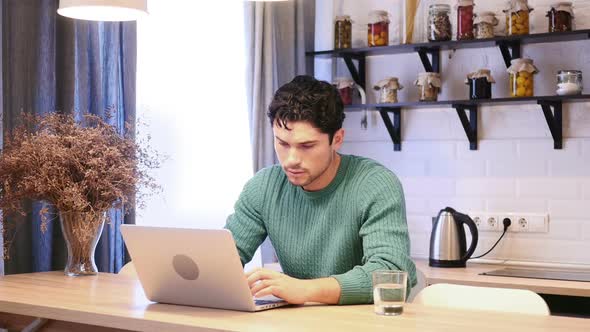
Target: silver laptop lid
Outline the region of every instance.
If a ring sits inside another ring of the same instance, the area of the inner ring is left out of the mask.
[[[121,231],[131,256],[144,291],[149,300],[164,303],[248,311],[255,311],[255,307],[232,235],[227,229],[209,230],[129,225],[121,225]]]

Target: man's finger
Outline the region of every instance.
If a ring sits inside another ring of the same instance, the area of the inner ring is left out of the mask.
[[[246,278],[247,278],[254,273],[263,269],[261,267],[257,267],[259,268],[256,268],[246,273],[245,272]]]
[[[267,279],[271,279],[275,276],[275,272],[269,270],[263,269],[260,270],[255,272],[250,275],[247,279],[250,288],[257,281]]]
[[[270,286],[261,290],[254,295],[255,298],[260,298],[265,296],[272,295],[276,296],[275,294],[277,291],[277,287],[275,286]]]
[[[259,291],[268,287],[277,285],[277,281],[273,279],[264,279],[266,280],[262,280],[254,284],[251,290],[252,295],[254,295],[259,292]]]

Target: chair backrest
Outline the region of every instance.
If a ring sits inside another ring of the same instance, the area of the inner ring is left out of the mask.
[[[418,303],[426,306],[430,306],[463,309],[470,310],[480,310],[542,315],[549,315],[550,311],[545,301],[537,294],[529,290],[485,287],[460,285],[440,283],[429,286],[423,289],[415,298],[413,303]]]
[[[123,275],[131,276],[133,277],[137,277],[137,273],[134,265],[132,261],[131,261],[126,264],[119,270],[118,274]]]

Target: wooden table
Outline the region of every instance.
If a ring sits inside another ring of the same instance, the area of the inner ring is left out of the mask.
[[[498,269],[509,267],[505,265],[494,265],[486,264],[468,263],[466,268],[446,268],[430,267],[427,260],[415,260],[416,266],[424,275],[426,285],[441,283],[448,283],[479,286],[526,289],[533,291],[537,293],[559,295],[590,297],[590,282],[567,281],[511,277],[480,275],[480,273],[487,272]]]
[[[151,303],[147,300],[138,281],[133,277],[109,274],[87,277],[65,277],[62,272],[41,273],[14,275],[0,277],[0,312],[5,312],[4,319],[14,314],[47,318],[62,324],[59,330],[49,324],[44,331],[102,331],[115,329],[145,331],[338,331],[451,331],[455,332],[490,331],[589,331],[590,320],[552,316],[536,316],[427,308],[419,305],[408,304],[403,315],[395,317],[385,317],[374,314],[372,305],[348,306],[334,306],[314,305],[285,307],[257,313],[250,313]],[[88,325],[107,327],[103,328],[92,328]],[[81,328],[78,324],[88,324]]]

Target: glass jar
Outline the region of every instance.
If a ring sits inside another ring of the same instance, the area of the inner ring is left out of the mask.
[[[398,77],[390,77],[377,82],[374,87],[374,90],[379,91],[378,103],[398,103],[398,95],[397,91],[403,89],[403,86],[399,82]]]
[[[534,96],[534,75],[538,72],[537,68],[533,64],[533,60],[525,58],[511,60],[511,65],[508,69],[510,84],[510,93],[511,97],[530,97]]]
[[[382,46],[387,46],[389,43],[389,15],[387,11],[379,10],[371,11],[369,17],[368,30],[368,43],[369,47]]]
[[[508,8],[504,11],[506,14],[506,33],[508,36],[517,35],[524,35],[529,34],[530,30],[529,18],[529,14],[533,9],[528,7],[528,0],[510,0],[508,3]]]
[[[483,13],[477,14],[474,22],[476,31],[475,35],[477,39],[481,39],[494,38],[495,34],[494,33],[494,27],[499,23],[493,12],[481,12]]]
[[[581,94],[583,90],[583,85],[582,72],[578,70],[560,70],[557,74],[557,89],[556,93],[559,95],[574,95]]]
[[[352,22],[349,15],[344,15],[342,16],[337,16],[335,20],[334,46],[334,50],[335,49],[351,48],[352,34]]]
[[[564,32],[573,30],[573,17],[574,19],[572,4],[571,2],[562,2],[552,5],[546,16],[548,17],[548,32]]]
[[[450,10],[450,6],[445,4],[434,4],[429,7],[429,16],[427,26],[427,33],[429,41],[446,41],[451,40],[451,36],[452,31],[451,24],[449,16]]]
[[[437,101],[439,93],[441,89],[441,78],[440,73],[432,72],[423,72],[425,73],[420,73],[418,78],[415,82],[415,85],[419,87],[419,101]]]
[[[335,85],[339,92],[344,106],[352,105],[353,95],[353,91],[355,84],[354,79],[344,77],[340,77],[335,80]]]
[[[474,38],[474,0],[458,0],[457,5],[457,40],[468,40]]]
[[[487,69],[481,69],[477,71],[469,74],[468,73],[466,84],[469,85],[469,98],[473,100],[474,99],[492,99],[492,84],[496,82],[491,75],[491,71]]]

